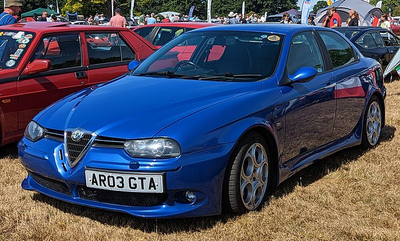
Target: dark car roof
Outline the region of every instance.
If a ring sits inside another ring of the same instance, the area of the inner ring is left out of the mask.
[[[1,26],[0,29],[21,30],[35,32],[37,33],[42,32],[52,32],[75,31],[82,31],[88,30],[107,31],[113,30],[124,31],[129,31],[129,28],[115,27],[108,26],[86,25],[72,25],[68,23],[62,22],[27,22],[23,23],[18,23],[9,25]]]
[[[158,23],[154,24],[142,25],[136,28],[137,29],[146,27],[159,26],[178,27],[185,27],[196,28],[200,28],[210,26],[215,26],[219,24],[210,23],[198,22],[168,22],[166,23]]]

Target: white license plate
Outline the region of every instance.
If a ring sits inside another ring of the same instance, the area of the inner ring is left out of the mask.
[[[100,171],[87,169],[85,173],[86,186],[92,188],[126,192],[149,193],[161,193],[164,191],[163,180],[163,174],[154,174],[132,173],[121,173],[104,171]]]

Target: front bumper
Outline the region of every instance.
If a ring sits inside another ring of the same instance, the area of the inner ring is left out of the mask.
[[[18,144],[20,160],[28,172],[28,176],[21,184],[23,189],[36,191],[51,197],[71,203],[97,208],[127,213],[134,216],[149,218],[163,218],[194,217],[216,215],[221,214],[222,191],[225,169],[234,143],[223,145],[178,157],[171,160],[139,160],[131,158],[121,149],[101,147],[91,147],[79,163],[71,170],[59,151],[63,149],[64,144],[58,141],[49,139],[43,139],[36,142],[32,142],[24,138]],[[132,193],[95,189],[86,187],[84,172],[86,168],[91,168],[116,172],[164,173],[165,189],[164,193]],[[186,190],[195,193],[197,198],[189,203],[185,197]]]

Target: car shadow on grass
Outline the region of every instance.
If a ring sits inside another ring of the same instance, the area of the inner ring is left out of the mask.
[[[210,217],[175,219],[170,220],[166,219],[145,219],[139,218],[126,214],[80,206],[71,204],[48,197],[38,193],[34,193],[32,200],[39,201],[48,204],[64,212],[79,216],[85,217],[111,226],[128,228],[140,230],[147,233],[160,234],[167,234],[179,232],[194,232],[213,228],[218,223],[225,223],[235,218],[235,215],[227,214],[223,214],[216,216]],[[272,192],[269,197],[279,198],[291,193],[297,185],[305,186],[309,185],[317,181],[329,173],[337,170],[342,166],[357,159],[369,150],[358,146],[338,152],[300,171],[287,180]],[[396,129],[394,126],[386,126],[382,131],[381,142],[387,142],[393,139]],[[268,200],[264,208],[268,208]]]
[[[15,159],[13,158],[18,158],[18,152],[17,143],[12,143],[14,144],[10,144],[0,147],[0,159],[6,158],[10,158]]]

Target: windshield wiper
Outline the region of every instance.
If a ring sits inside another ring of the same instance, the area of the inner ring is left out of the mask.
[[[136,75],[139,76],[147,76],[145,75],[152,76],[168,76],[169,78],[178,77],[187,77],[187,75],[181,74],[176,74],[175,72],[171,71],[159,71],[157,72],[152,72],[140,73]]]
[[[230,80],[244,78],[262,78],[262,75],[260,74],[238,74],[226,73],[223,75],[219,75],[203,77],[199,78],[199,80]]]

